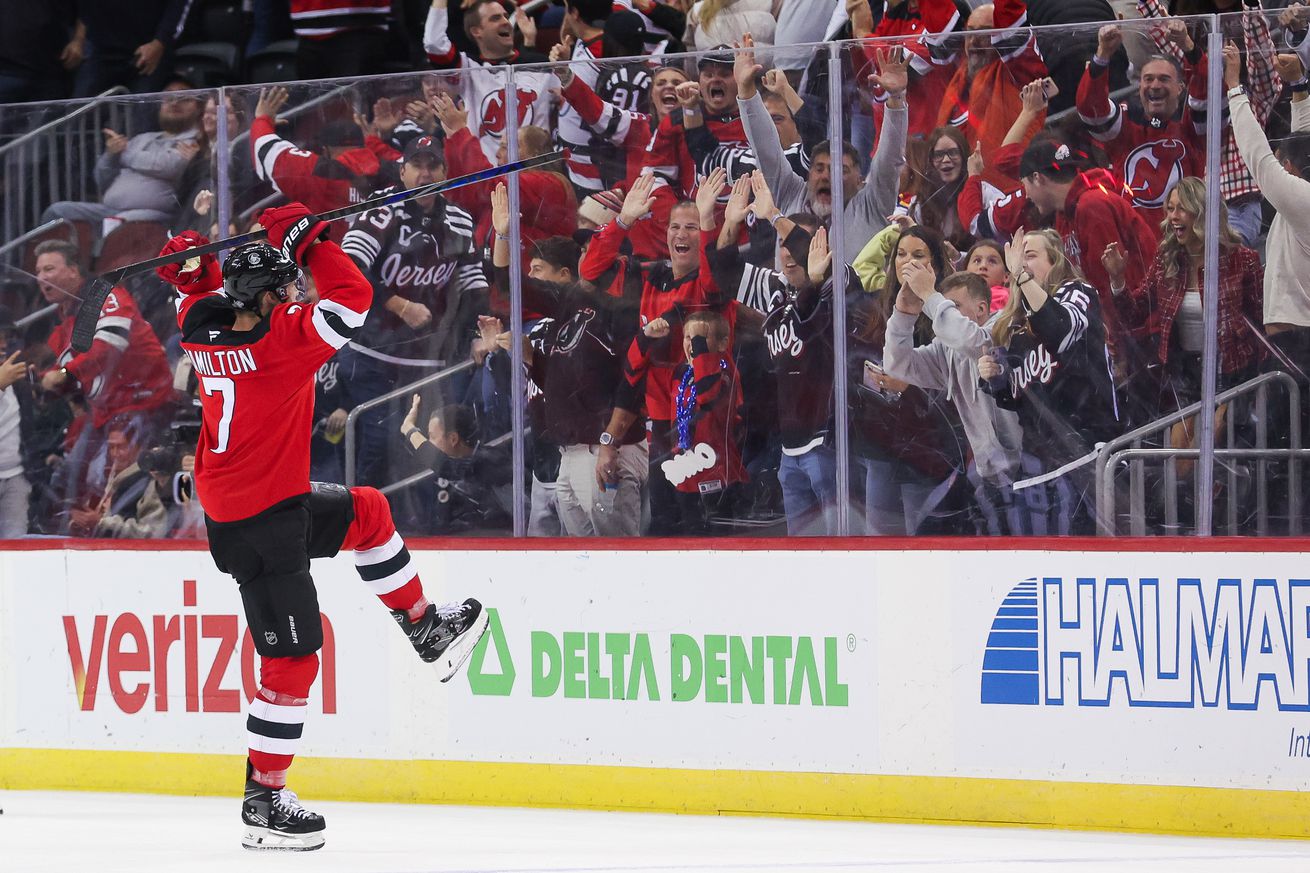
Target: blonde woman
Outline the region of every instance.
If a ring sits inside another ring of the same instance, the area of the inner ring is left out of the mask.
[[[1119,308],[1130,324],[1153,324],[1158,331],[1155,357],[1165,369],[1165,396],[1161,398],[1159,412],[1169,412],[1197,401],[1201,392],[1201,356],[1205,330],[1202,315],[1202,297],[1206,192],[1203,180],[1188,176],[1180,180],[1167,195],[1164,220],[1161,225],[1163,237],[1154,260],[1143,282],[1137,288],[1126,287],[1126,260],[1118,243],[1111,243],[1101,255]],[[1219,391],[1255,376],[1264,351],[1258,334],[1263,321],[1263,270],[1258,253],[1246,246],[1229,225],[1226,205],[1221,202],[1219,219],[1218,308]]]
[[[1019,411],[1025,449],[1036,457],[1044,471],[1054,471],[1087,454],[1100,442],[1108,441],[1123,431],[1097,293],[1065,255],[1059,234],[1049,229],[1025,233],[1021,228],[1004,250],[1011,277],[1010,299],[993,324],[993,350],[979,358],[978,366],[984,389],[994,396],[999,406]],[[1093,465],[1085,464],[1066,473],[1057,480],[1054,533],[1094,534]]]

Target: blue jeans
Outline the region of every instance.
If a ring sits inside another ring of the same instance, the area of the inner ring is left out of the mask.
[[[928,505],[938,483],[900,462],[861,458],[860,462],[865,468],[865,536],[900,536],[915,535],[920,525],[933,507]]]
[[[778,477],[781,486],[789,536],[821,535],[837,536],[836,507],[837,499],[835,453],[831,446],[821,445],[802,455],[795,456],[782,454]]]

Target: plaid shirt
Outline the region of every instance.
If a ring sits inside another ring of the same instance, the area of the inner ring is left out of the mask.
[[[1218,291],[1218,320],[1219,371],[1224,375],[1235,372],[1262,358],[1263,347],[1253,332],[1263,324],[1263,269],[1257,252],[1245,246],[1234,246],[1220,252]],[[1147,325],[1152,335],[1158,335],[1158,360],[1167,363],[1173,325],[1183,301],[1189,269],[1185,257],[1174,277],[1166,276],[1166,262],[1163,256],[1156,256],[1141,287],[1115,296],[1122,317],[1130,326]],[[1198,275],[1203,286],[1204,268]]]
[[[1246,90],[1253,110],[1261,125],[1265,125],[1281,91],[1274,63],[1276,52],[1266,16],[1259,11],[1249,10],[1242,15],[1241,25],[1244,41],[1247,72]],[[1225,125],[1220,167],[1221,195],[1226,202],[1259,190],[1238,151],[1231,126]],[[1169,18],[1169,14],[1162,0],[1137,0],[1137,8],[1143,18]],[[1183,54],[1180,48],[1166,40],[1163,27],[1152,27],[1151,36],[1160,51],[1176,58],[1183,64]],[[1195,74],[1205,76],[1206,70],[1200,69]]]

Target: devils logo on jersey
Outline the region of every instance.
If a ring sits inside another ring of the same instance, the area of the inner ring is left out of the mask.
[[[480,109],[481,125],[478,136],[499,136],[504,133],[506,116],[504,88],[486,93],[483,97]],[[532,89],[516,88],[518,121],[520,126],[530,121],[529,116],[538,98],[538,93]]]
[[[1124,181],[1132,192],[1135,205],[1154,208],[1163,206],[1168,192],[1184,175],[1183,162],[1187,155],[1187,147],[1180,139],[1166,139],[1145,143],[1129,153],[1124,162]]]

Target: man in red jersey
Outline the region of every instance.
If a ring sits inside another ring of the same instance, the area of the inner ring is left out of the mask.
[[[264,211],[260,219],[273,246],[253,243],[233,250],[220,270],[212,255],[159,269],[159,275],[179,289],[178,320],[184,348],[199,378],[203,421],[195,459],[195,490],[205,512],[211,554],[218,568],[237,579],[249,628],[261,658],[261,686],[248,713],[249,756],[242,815],[246,848],[308,850],[323,846],[324,818],[306,810],[286,787],[286,775],[301,736],[309,691],[317,672],[323,629],[308,561],[351,549],[363,583],[383,601],[424,661],[435,662],[441,681],[447,681],[465,661],[486,628],[486,615],[476,599],[438,608],[428,602],[385,498],[374,488],[347,488],[308,481],[315,373],[362,326],[372,301],[372,286],[337,244],[323,239],[328,228],[299,203]],[[298,264],[310,271],[320,299],[312,302],[297,290]],[[206,243],[203,238],[189,231],[166,244],[165,255]]]

